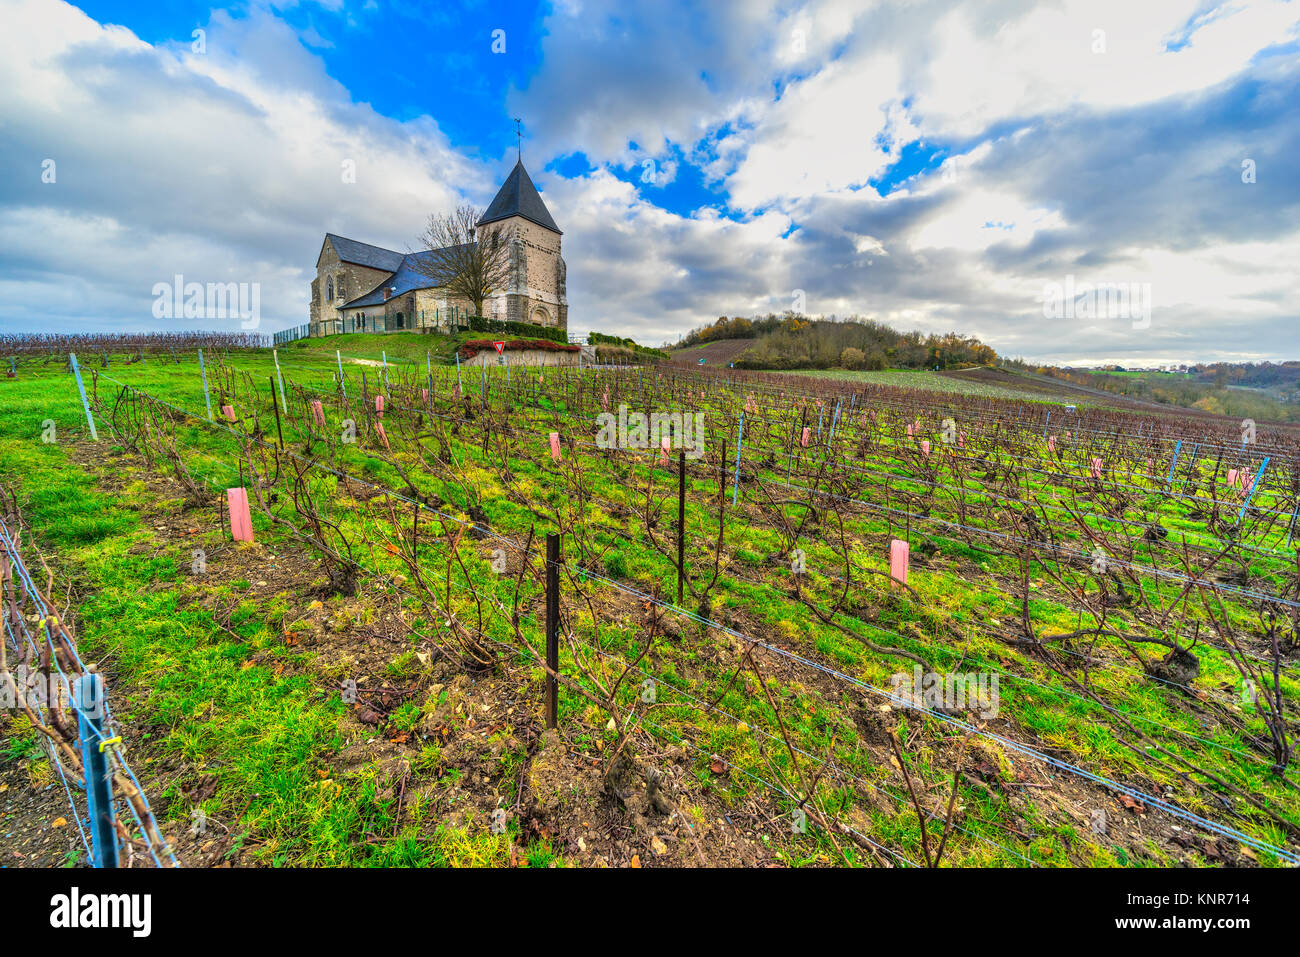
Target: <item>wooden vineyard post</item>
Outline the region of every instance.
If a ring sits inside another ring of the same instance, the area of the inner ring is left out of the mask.
[[[275,387],[275,379],[268,377],[271,388],[272,405],[275,415],[279,447],[282,451],[284,448],[280,414],[280,409],[276,402]]]
[[[744,431],[744,414],[742,410],[739,420],[738,431],[738,440],[735,465],[735,476],[733,486],[733,506],[736,505],[738,496],[738,487]]]
[[[679,475],[678,532],[677,564],[678,576],[678,605],[681,606],[684,596],[684,556],[685,534],[684,522],[685,514],[685,487],[686,465],[685,450],[681,449],[679,453]]]
[[[545,697],[546,727],[551,730],[558,727],[558,702],[559,592],[560,537],[558,533],[547,533],[546,584],[546,693]]]
[[[1300,516],[1300,499],[1298,499],[1297,504],[1293,512],[1288,528],[1288,534],[1285,547],[1290,549],[1298,516]]]

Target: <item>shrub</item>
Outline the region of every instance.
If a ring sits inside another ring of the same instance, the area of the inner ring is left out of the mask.
[[[841,352],[840,359],[840,363],[845,369],[854,370],[859,370],[865,368],[867,360],[865,353],[861,350],[853,347],[848,347]]]
[[[595,346],[601,346],[629,350],[629,353],[621,354],[612,351],[611,355],[621,358],[630,356],[640,360],[650,359],[654,360],[669,359],[669,354],[663,351],[640,345],[630,338],[621,338],[592,331],[588,335],[588,344]]]
[[[501,333],[523,335],[563,343],[568,343],[567,330],[539,326],[528,323],[499,320],[477,316],[468,318],[470,330],[476,332]]]

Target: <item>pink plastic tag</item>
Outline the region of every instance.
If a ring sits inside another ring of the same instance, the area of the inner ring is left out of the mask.
[[[384,427],[381,423],[376,423],[376,431],[385,449],[390,449],[389,441],[388,441]]]
[[[558,432],[551,432],[549,435],[550,448],[553,461],[561,461],[560,441]]]
[[[246,489],[240,487],[227,489],[229,517],[232,537],[235,541],[254,542],[248,498]]]
[[[375,409],[378,417],[382,418],[385,408],[385,396],[381,394],[377,394],[375,397]]]
[[[931,445],[930,440],[922,440],[921,445],[922,454],[926,456],[930,455]]]
[[[801,443],[802,447],[807,447],[810,439],[810,427],[804,427],[802,432]]]
[[[665,466],[669,465],[670,437],[661,437],[661,446],[659,464]]]
[[[1227,473],[1227,484],[1230,486],[1235,486],[1238,482],[1238,469],[1229,469]]]
[[[324,428],[326,424],[325,417],[323,411],[322,402],[319,400],[311,400],[311,407],[313,418],[317,425]]]
[[[1056,452],[1056,437],[1054,434],[1053,436],[1049,436],[1047,444],[1049,451]]]
[[[1091,469],[1092,477],[1099,479],[1102,477],[1102,471],[1103,463],[1101,457],[1093,457]]]
[[[429,400],[429,392],[427,388],[421,388],[421,397],[423,402],[427,403]]]
[[[230,405],[223,405],[221,408],[222,413],[225,418],[232,422],[236,421],[236,416],[233,407]]]
[[[890,542],[890,575],[894,582],[906,584],[908,578],[909,544],[904,541],[895,539]]]

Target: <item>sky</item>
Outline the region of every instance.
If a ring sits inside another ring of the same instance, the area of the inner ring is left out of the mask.
[[[603,331],[658,345],[719,317],[780,312],[869,317],[905,330],[976,335],[1004,355],[1071,364],[1300,360],[1300,0],[982,0],[676,2],[672,0],[425,3],[378,0],[234,4],[0,0],[0,332],[240,328],[241,322],[155,317],[155,286],[175,279],[256,286],[263,332],[306,323],[315,262],[326,231],[405,252],[414,249],[426,217],[467,201],[485,207],[516,159],[515,117],[522,121],[522,157],[564,236],[571,332]],[[1090,292],[1107,288],[1131,291],[1131,306]]]

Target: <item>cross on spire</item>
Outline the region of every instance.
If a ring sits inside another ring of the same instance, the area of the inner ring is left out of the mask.
[[[521,121],[520,118],[515,118],[517,142],[517,158],[521,163],[522,155],[522,149],[521,145],[522,139]]]

